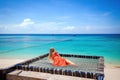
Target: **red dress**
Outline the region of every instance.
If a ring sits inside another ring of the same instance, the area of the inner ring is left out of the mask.
[[[52,55],[53,65],[56,66],[66,66],[70,64],[70,63],[66,61],[67,60],[63,58],[56,52],[55,51]]]

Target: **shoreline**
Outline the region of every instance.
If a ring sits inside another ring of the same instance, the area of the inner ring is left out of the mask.
[[[120,71],[120,65],[119,65],[105,64],[104,72],[105,76],[104,80],[116,80],[120,79],[120,75],[119,77]],[[2,69],[7,68],[16,64],[27,60],[28,59],[0,59],[0,69]]]
[[[120,65],[118,64],[111,64],[107,63],[103,65],[105,65],[105,68],[120,68]]]

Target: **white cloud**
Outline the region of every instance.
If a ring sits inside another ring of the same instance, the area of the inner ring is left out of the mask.
[[[29,25],[33,25],[35,23],[29,18],[25,19],[24,20],[20,25],[19,23],[19,26],[24,27],[28,26]]]
[[[40,21],[38,25],[37,22],[34,26],[34,31],[42,33],[70,33],[70,32],[75,30],[75,27],[73,26],[66,25],[66,23],[64,22],[50,22],[40,23]]]
[[[85,28],[88,32],[91,28],[90,26],[86,26]]]
[[[70,19],[72,17],[68,16],[62,16],[58,17],[58,19]]]
[[[90,25],[86,26],[88,25],[84,26],[70,26],[63,22],[64,23],[60,22],[46,22],[42,23],[38,22],[40,23],[35,23],[35,24],[29,27],[24,27],[26,28],[18,26],[18,24],[5,24],[7,25],[0,24],[0,33],[38,33],[36,34],[43,33],[47,34],[60,33],[112,33],[110,32],[115,33],[119,33],[119,30],[120,28],[118,27],[115,28],[111,26],[92,26]],[[31,21],[29,19],[25,21],[24,19],[24,23],[25,22],[29,21],[27,22]]]
[[[88,25],[74,26],[74,25],[72,26],[66,22],[59,22],[55,21],[47,22],[36,22],[36,23],[31,20],[32,19],[26,18],[28,19],[24,19],[22,23],[14,24],[0,24],[0,33],[39,33],[37,34],[42,33],[46,33],[50,34],[57,33],[104,33],[102,32],[106,33],[111,31],[112,32],[118,32],[119,28],[116,28],[108,26],[98,26]],[[30,27],[25,27],[28,26]]]
[[[101,15],[103,16],[108,16],[112,13],[110,12],[106,12]]]
[[[66,26],[68,27],[64,27],[63,30],[72,30],[76,28],[73,26]]]

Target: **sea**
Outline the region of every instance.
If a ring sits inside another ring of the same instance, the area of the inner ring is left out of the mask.
[[[116,65],[120,65],[120,34],[0,34],[0,59],[28,59],[36,57],[43,54],[49,53],[49,49],[51,48],[55,48],[55,49],[58,53],[69,54],[89,55],[94,56],[103,56],[105,61],[105,63],[110,64]]]

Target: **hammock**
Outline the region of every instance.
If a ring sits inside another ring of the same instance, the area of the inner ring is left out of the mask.
[[[32,71],[41,72],[55,74],[63,75],[72,76],[80,77],[84,78],[88,78],[98,80],[103,80],[104,78],[104,58],[101,56],[95,56],[79,55],[65,54],[61,54],[59,55],[67,59],[68,59],[73,62],[77,64],[77,66],[70,66],[72,65],[66,66],[57,66],[57,67],[52,65],[49,61],[47,55],[48,57],[48,53],[43,55],[42,55],[38,57],[28,60],[22,63],[20,63],[16,65],[15,64],[15,68],[19,70]]]

